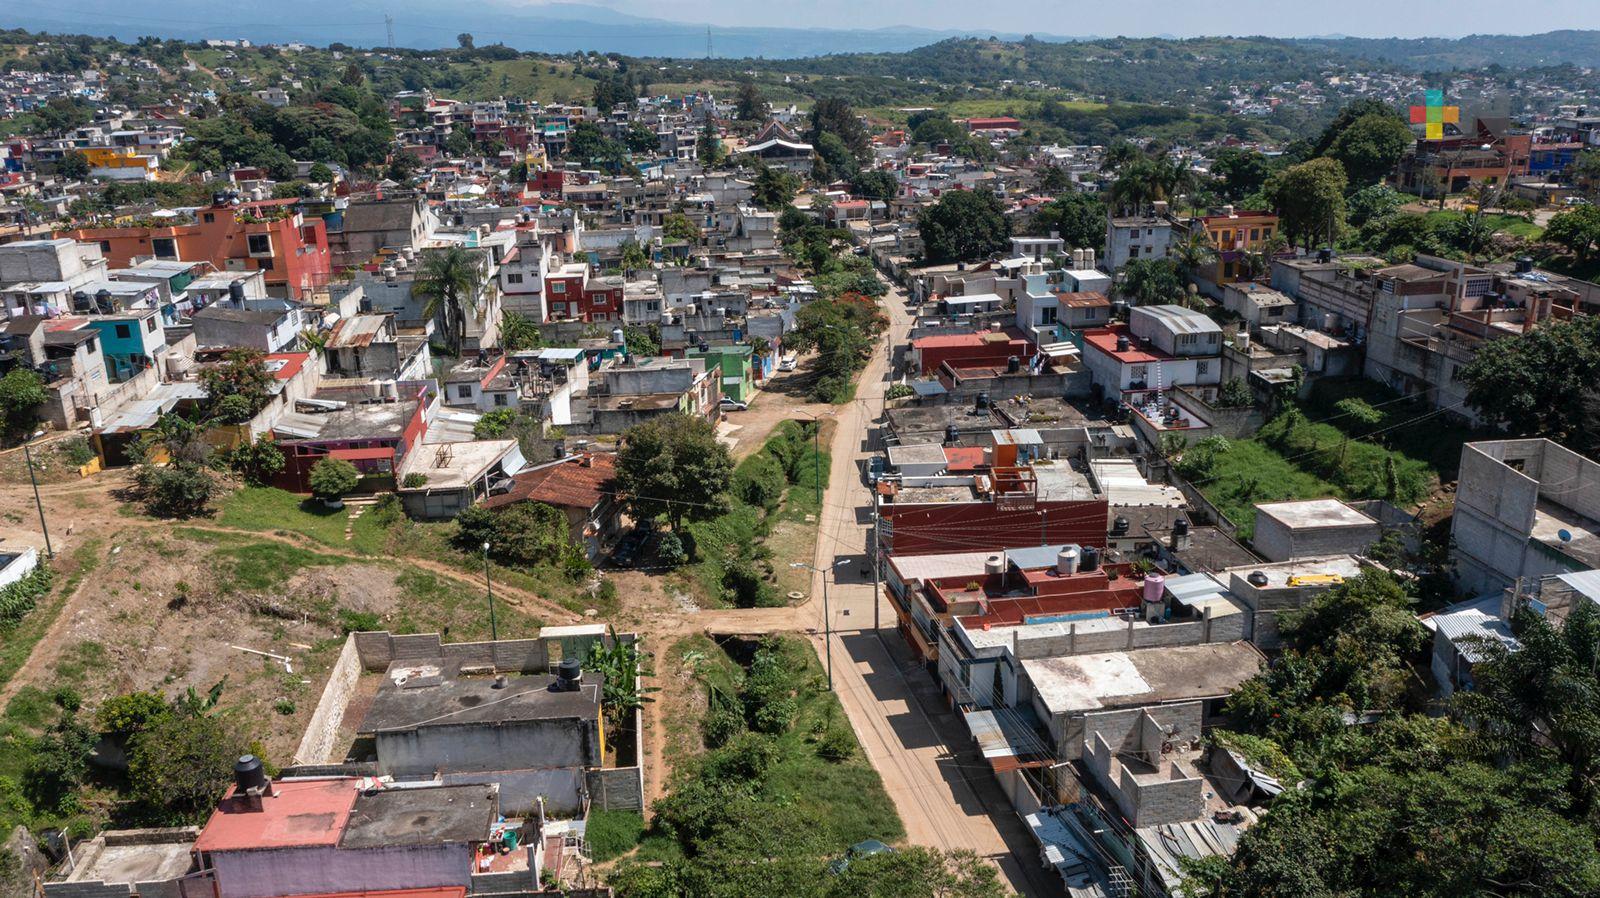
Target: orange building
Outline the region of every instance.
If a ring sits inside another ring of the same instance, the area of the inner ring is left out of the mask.
[[[82,228],[56,233],[82,242],[98,243],[111,268],[129,267],[137,257],[190,262],[210,262],[217,270],[237,272],[263,271],[269,293],[298,300],[325,286],[331,274],[331,260],[325,224],[321,218],[304,216],[299,207],[300,200],[291,198],[233,204],[224,200],[196,210],[192,218],[173,219],[172,224],[152,223],[123,226]]]
[[[1255,250],[1278,234],[1279,220],[1276,214],[1265,211],[1235,211],[1228,207],[1222,214],[1204,216],[1191,220],[1190,227],[1198,226],[1204,229],[1217,253],[1217,261],[1207,269],[1196,272],[1199,276],[1220,286],[1237,281],[1241,276],[1240,259],[1248,252]]]

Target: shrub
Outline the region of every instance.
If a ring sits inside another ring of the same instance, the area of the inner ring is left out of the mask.
[[[367,513],[367,517],[380,527],[387,528],[393,527],[405,519],[404,509],[399,497],[389,492],[378,499]]]
[[[667,531],[658,538],[655,551],[655,557],[658,564],[668,568],[676,568],[688,562],[689,556],[682,539],[676,531]]]
[[[564,559],[569,545],[566,520],[560,511],[549,505],[535,502],[518,502],[500,509],[490,509],[474,506],[463,511],[456,519],[457,529],[450,542],[460,552],[479,555],[485,542],[489,543],[491,557],[503,563],[530,567],[551,564]]]
[[[405,475],[402,484],[403,487],[409,489],[416,489],[424,487],[428,482],[428,476],[420,472],[412,472]]]
[[[885,394],[885,399],[892,400],[907,397],[913,395],[914,390],[909,384],[899,383],[895,383],[888,388]]]
[[[226,462],[231,470],[251,485],[260,486],[268,485],[274,476],[285,468],[285,457],[274,441],[263,435],[251,443],[242,444],[227,454]]]
[[[743,501],[750,505],[771,510],[777,506],[788,483],[788,478],[782,462],[772,455],[763,452],[755,455],[739,466],[733,478],[733,492]]]
[[[1252,393],[1248,385],[1242,378],[1231,378],[1220,387],[1217,408],[1231,408],[1246,407],[1252,405],[1254,400]]]
[[[512,409],[499,409],[484,414],[474,425],[473,433],[475,438],[480,440],[497,439],[503,437],[511,428],[517,417],[517,411]]]
[[[1335,405],[1336,412],[1350,423],[1367,427],[1375,427],[1383,423],[1385,419],[1385,414],[1361,398],[1352,397],[1338,401]]]
[[[0,632],[5,632],[16,626],[36,605],[38,599],[48,592],[53,579],[53,573],[47,565],[40,564],[31,572],[15,582],[0,589]]]
[[[309,480],[312,493],[319,498],[326,500],[334,500],[339,499],[351,492],[360,484],[360,474],[353,464],[346,460],[332,457],[325,457],[317,462],[312,467]]]
[[[818,743],[817,750],[819,756],[831,762],[838,763],[848,760],[854,755],[856,748],[855,737],[848,727],[836,724],[827,729]]]
[[[729,603],[739,608],[770,607],[771,587],[765,582],[753,559],[741,556],[732,556],[724,562],[721,583],[725,597]]]
[[[180,462],[161,467],[149,465],[142,465],[136,477],[148,514],[162,518],[187,518],[203,514],[217,489],[216,481],[204,467],[190,462]]]
[[[277,714],[284,716],[290,716],[294,714],[296,709],[295,703],[291,700],[286,698],[276,700],[273,706]]]
[[[96,457],[96,453],[87,439],[81,436],[77,436],[64,440],[56,448],[72,466],[79,467],[88,464]]]
[[[57,811],[74,810],[75,801],[68,803],[87,776],[90,755],[97,741],[96,734],[71,715],[60,721],[33,744],[23,779],[28,797],[38,807]]]
[[[645,823],[643,816],[638,812],[625,810],[590,810],[586,821],[585,836],[592,860],[601,863],[623,855],[637,845],[644,833]]]
[[[338,613],[338,622],[342,633],[346,635],[353,632],[367,632],[382,630],[382,622],[380,616],[374,612],[360,611],[349,609],[340,609]]]
[[[701,720],[702,739],[708,748],[719,748],[735,736],[745,731],[746,727],[743,715],[729,707],[718,705],[711,708]]]
[[[96,713],[96,725],[104,734],[115,737],[126,738],[146,730],[163,720],[171,714],[171,709],[163,695],[153,691],[140,691],[114,696],[102,703]]]
[[[128,754],[128,776],[133,796],[155,817],[174,823],[197,822],[210,812],[232,778],[232,765],[248,746],[220,717],[182,713],[171,716],[132,738]]]

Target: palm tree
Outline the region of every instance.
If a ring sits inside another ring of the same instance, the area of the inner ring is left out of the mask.
[[[1122,279],[1118,289],[1122,296],[1137,306],[1168,304],[1181,301],[1183,297],[1183,286],[1178,276],[1176,263],[1170,259],[1133,259],[1126,263],[1122,270]]]
[[[1218,254],[1208,231],[1197,224],[1190,227],[1185,237],[1170,248],[1171,257],[1177,262],[1184,281],[1192,278],[1195,271],[1213,263],[1217,260]]]
[[[1272,260],[1289,248],[1287,242],[1280,234],[1275,234],[1271,237],[1261,240],[1245,251],[1240,258],[1239,264],[1243,277],[1248,281],[1270,272]]]
[[[425,319],[438,318],[442,325],[445,343],[452,351],[459,353],[468,311],[476,313],[476,301],[482,278],[476,254],[459,245],[428,253],[419,268],[412,288],[428,298],[422,313]]]

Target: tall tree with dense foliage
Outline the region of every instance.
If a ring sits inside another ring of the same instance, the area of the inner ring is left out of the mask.
[[[1348,182],[1342,164],[1335,159],[1321,158],[1292,166],[1271,176],[1264,190],[1280,218],[1280,226],[1290,240],[1310,251],[1319,242],[1335,240],[1342,229],[1345,211],[1344,193]]]
[[[703,417],[672,413],[635,426],[624,432],[617,458],[617,487],[633,518],[642,521],[664,516],[677,528],[684,519],[696,520],[714,516],[725,508],[733,463],[726,447],[716,439],[715,430]]]
[[[1009,221],[1005,218],[1003,206],[995,195],[986,191],[954,190],[944,193],[937,202],[923,210],[919,218],[919,229],[923,240],[925,257],[931,262],[970,261],[982,259],[1005,248],[1010,232]]]
[[[1328,150],[1327,156],[1341,163],[1351,183],[1359,187],[1380,183],[1391,173],[1415,139],[1409,127],[1393,114],[1368,114],[1354,121],[1337,136]]]
[[[794,174],[779,168],[763,166],[752,183],[752,198],[757,204],[770,211],[779,210],[792,203],[801,186],[799,178]]]
[[[1544,231],[1543,239],[1557,244],[1572,252],[1578,265],[1586,265],[1600,246],[1600,207],[1584,205],[1555,215],[1551,220]]]
[[[816,300],[801,308],[795,317],[795,327],[785,338],[785,345],[799,352],[818,351],[813,366],[818,375],[812,391],[815,398],[830,402],[846,401],[852,393],[851,386],[853,375],[864,366],[875,344],[876,338],[888,324],[875,302],[856,294],[848,294],[835,299]]]
[[[1120,295],[1134,305],[1139,306],[1170,304],[1181,304],[1185,299],[1184,282],[1175,259],[1131,259],[1122,270],[1118,291]]]
[[[1063,239],[1068,249],[1089,248],[1100,252],[1104,244],[1106,228],[1106,207],[1096,196],[1075,191],[1062,194],[1037,209],[1028,225],[1029,233],[1038,236],[1047,236],[1054,233]]]
[[[847,101],[837,97],[827,97],[816,101],[809,118],[809,127],[804,137],[814,145],[822,134],[829,133],[836,135],[857,159],[864,159],[869,157],[870,138],[859,117]]]
[[[1483,420],[1518,436],[1540,436],[1572,443],[1581,451],[1592,451],[1600,442],[1600,428],[1581,399],[1594,393],[1600,383],[1600,318],[1583,316],[1569,320],[1550,320],[1518,338],[1486,341],[1458,376],[1468,386],[1467,401]]]
[[[13,369],[0,378],[0,439],[11,441],[23,438],[38,424],[40,407],[49,397],[43,378],[30,369],[18,367]]]
[[[251,349],[230,349],[220,363],[202,368],[199,379],[207,391],[206,408],[209,415],[224,424],[242,424],[252,419],[272,399],[273,375],[265,368],[263,352]]]
[[[753,80],[746,77],[740,83],[736,99],[737,117],[743,121],[762,121],[766,119],[770,111],[770,105]]]
[[[1228,147],[1218,151],[1213,158],[1210,171],[1217,184],[1217,188],[1222,197],[1230,202],[1240,202],[1261,190],[1271,172],[1271,164],[1265,155],[1258,151]]]

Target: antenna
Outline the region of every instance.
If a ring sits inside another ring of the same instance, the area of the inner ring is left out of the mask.
[[[391,49],[395,49],[394,26],[394,18],[385,11],[384,17],[387,37],[387,46]]]
[[[710,25],[708,23],[706,30],[706,57],[709,61],[713,56],[712,34]]]

